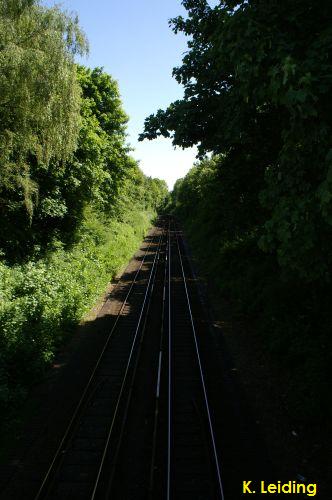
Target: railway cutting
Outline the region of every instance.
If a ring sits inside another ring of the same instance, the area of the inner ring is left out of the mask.
[[[193,272],[181,229],[172,217],[162,217],[145,241],[135,271],[127,274],[127,279],[119,282],[117,293],[118,309],[105,328],[103,345],[59,438],[45,461],[32,472],[33,464],[12,480],[2,494],[5,499],[46,500],[70,500],[145,499],[217,500],[232,499],[227,493],[231,476],[226,454],[226,481],[223,468],[223,423],[228,425],[227,418],[222,422],[218,389],[218,378],[211,377],[211,364],[215,356],[210,333],[197,286],[197,277]]]

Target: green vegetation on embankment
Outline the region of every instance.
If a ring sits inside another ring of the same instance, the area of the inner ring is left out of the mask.
[[[122,221],[111,219],[103,223],[92,212],[81,225],[77,243],[69,249],[65,249],[60,241],[55,248],[42,258],[11,266],[0,263],[1,295],[0,325],[1,329],[0,380],[2,408],[8,407],[24,396],[29,383],[36,379],[52,359],[58,346],[72,330],[84,313],[88,311],[109,282],[120,268],[127,262],[138,247],[151,221],[151,213],[135,211],[129,214],[132,221]]]
[[[285,392],[284,399],[289,417],[295,426],[301,429],[303,425],[326,422],[329,414],[329,387],[327,375],[330,355],[328,349],[332,312],[330,306],[332,296],[329,284],[306,282],[284,271],[275,254],[265,252],[257,245],[257,231],[234,232],[236,214],[222,201],[223,189],[221,159],[214,158],[197,164],[185,177],[177,182],[171,195],[172,202],[169,208],[183,223],[194,253],[202,270],[213,283],[215,291],[232,312],[233,320],[240,320],[247,328],[247,335],[252,336],[253,345],[260,346],[261,353],[265,353],[273,364],[270,368],[276,373],[279,369],[287,381],[287,387],[279,387]]]
[[[41,7],[36,0],[0,0],[0,160],[1,164],[0,199],[0,411],[1,422],[22,399],[31,385],[50,363],[58,346],[105,288],[107,284],[134,252],[167,194],[166,182],[145,176],[131,157],[126,141],[126,124],[128,119],[122,107],[117,82],[99,68],[93,70],[74,64],[74,54],[87,52],[87,43],[76,21],[58,9]]]
[[[224,296],[231,300],[236,314],[251,318],[252,334],[259,331],[261,348],[269,352],[283,373],[288,369],[289,383],[285,390],[292,416],[299,422],[319,425],[328,419],[329,393],[327,384],[330,360],[332,253],[332,53],[332,3],[315,4],[309,0],[283,2],[246,0],[220,2],[212,9],[205,0],[183,0],[188,16],[172,20],[174,32],[181,32],[189,37],[188,48],[181,65],[174,69],[174,76],[184,87],[184,97],[147,118],[141,139],[153,139],[159,136],[172,137],[174,145],[186,148],[196,144],[203,161],[193,168],[185,178],[177,182],[172,196],[174,209],[187,228],[197,253]]]

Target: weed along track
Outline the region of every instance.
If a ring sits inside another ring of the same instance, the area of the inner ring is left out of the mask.
[[[148,308],[163,236],[158,230],[152,237],[141,264],[134,278],[86,388],[52,462],[34,499],[51,498],[78,498],[97,498],[103,479],[103,474],[113,449],[114,439],[119,433],[119,426],[124,413],[132,374],[133,366],[138,355],[144,329],[144,320]]]
[[[214,418],[205,381],[205,361],[201,355],[200,332],[195,326],[195,308],[199,301],[195,280],[192,274],[180,231],[172,219],[166,217],[160,219],[146,246],[139,266],[127,287],[122,290],[122,303],[108,335],[104,346],[59,443],[41,477],[28,484],[26,499],[41,500],[156,499],[224,499],[220,461],[214,426]]]

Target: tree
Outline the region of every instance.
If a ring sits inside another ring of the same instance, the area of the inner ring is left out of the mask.
[[[70,157],[76,147],[81,122],[80,117],[80,87],[77,80],[76,69],[73,58],[76,53],[83,54],[87,49],[85,38],[78,26],[77,19],[73,19],[56,8],[49,9],[40,6],[37,0],[0,0],[0,152],[1,170],[0,193],[0,217],[4,232],[13,230],[13,220],[21,226],[26,226],[30,223],[38,200],[39,186],[31,177],[31,169],[36,165],[48,172],[52,160],[53,165]]]
[[[128,149],[125,142],[126,138],[126,125],[128,118],[123,109],[121,101],[117,82],[100,68],[91,69],[81,66],[77,66],[77,78],[81,91],[80,111],[81,115],[81,125],[76,150],[70,159],[60,162],[52,161],[48,170],[44,170],[37,164],[33,170],[33,178],[39,185],[40,200],[36,210],[32,228],[41,233],[43,225],[48,228],[48,236],[51,236],[51,229],[57,230],[60,228],[70,232],[79,225],[83,216],[84,209],[87,204],[93,204],[97,210],[105,211],[110,213],[127,168],[128,158]]]
[[[205,0],[184,0],[183,4],[188,12],[187,20],[180,17],[172,20],[173,30],[182,32],[189,37],[188,50],[180,67],[174,69],[173,75],[185,88],[184,98],[146,119],[145,130],[140,139],[152,139],[160,135],[172,138],[175,145],[186,147],[197,144],[201,155],[209,151],[227,156],[230,176],[237,177],[239,192],[247,192],[254,201],[253,208],[260,200],[260,229],[259,245],[267,251],[276,253],[280,264],[287,270],[307,280],[319,279],[328,280],[332,262],[331,241],[332,205],[331,161],[332,157],[331,131],[332,121],[330,93],[332,82],[331,48],[332,44],[332,6],[329,1],[313,5],[311,0],[288,0],[283,2],[251,0],[221,2],[211,9]],[[256,209],[251,211],[253,227],[257,222]]]

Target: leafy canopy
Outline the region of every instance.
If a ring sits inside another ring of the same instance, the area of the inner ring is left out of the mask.
[[[68,158],[76,148],[80,124],[80,89],[77,79],[73,58],[76,53],[83,54],[87,49],[87,44],[76,20],[56,8],[48,9],[40,6],[37,0],[0,0],[0,151],[1,173],[0,190],[1,210],[3,215],[24,205],[31,218],[38,195],[38,185],[31,180],[30,167],[33,162],[37,162],[47,167],[51,160],[63,160]]]
[[[153,139],[159,136],[171,137],[175,145],[187,147],[197,144],[201,155],[209,152],[226,156],[230,181],[220,186],[225,198],[234,199],[233,211],[239,210],[238,201],[244,192],[257,199],[248,215],[254,230],[259,220],[258,242],[265,251],[276,253],[280,264],[290,272],[296,273],[306,280],[319,279],[328,280],[332,261],[331,241],[332,205],[331,161],[332,157],[332,115],[331,111],[332,63],[331,59],[332,37],[332,2],[322,2],[315,4],[310,0],[261,1],[257,0],[223,1],[212,9],[205,0],[183,0],[188,13],[187,18],[177,17],[171,21],[174,32],[182,32],[188,36],[188,51],[183,58],[182,65],[173,71],[173,75],[184,87],[184,98],[169,105],[166,110],[160,110],[147,118],[140,139]],[[257,218],[257,206],[261,214]]]

